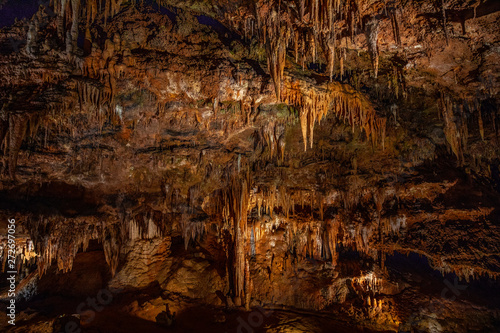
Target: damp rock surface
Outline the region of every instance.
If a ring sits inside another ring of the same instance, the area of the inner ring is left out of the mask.
[[[61,319],[78,314],[83,332],[193,331],[224,332],[496,332],[499,326],[500,225],[499,68],[500,8],[497,1],[259,0],[126,1],[118,0],[55,0],[25,13],[24,18],[0,29],[0,259],[0,302],[8,305],[9,220],[16,220],[17,324],[9,327],[5,310],[0,314],[2,329],[9,332],[51,332]],[[1,15],[14,15],[11,0],[0,4]]]

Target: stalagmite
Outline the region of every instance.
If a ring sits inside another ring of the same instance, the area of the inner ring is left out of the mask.
[[[248,258],[246,259],[245,260],[245,289],[244,287],[245,293],[245,300],[244,305],[245,303],[245,309],[248,311],[250,309],[251,291],[250,269],[249,261]]]

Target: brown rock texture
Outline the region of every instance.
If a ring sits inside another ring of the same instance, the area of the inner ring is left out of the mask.
[[[0,31],[0,247],[2,266],[0,300],[8,305],[9,250],[15,248],[18,312],[15,326],[8,326],[4,310],[0,324],[7,332],[51,332],[58,316],[78,314],[83,332],[242,332],[497,332],[500,325],[500,165],[499,132],[500,6],[493,0],[404,1],[354,0],[192,0],[188,1],[56,0],[44,3]],[[16,219],[16,245],[9,248],[8,227],[10,219]],[[14,6],[9,0],[0,10],[7,17]],[[156,318],[173,318],[171,326]]]

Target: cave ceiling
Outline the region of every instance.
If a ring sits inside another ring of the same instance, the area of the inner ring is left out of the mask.
[[[5,327],[13,332],[49,332],[58,315],[77,313],[72,302],[68,312],[53,305],[50,315],[38,309],[57,296],[86,299],[104,288],[122,296],[90,320],[81,323],[84,330],[100,327],[101,332],[134,332],[139,329],[160,330],[166,303],[177,312],[176,333],[196,330],[189,313],[198,306],[210,318],[207,332],[236,331],[240,319],[259,306],[273,312],[254,332],[355,332],[359,330],[402,332],[496,332],[500,323],[500,209],[499,130],[500,2],[492,0],[401,1],[351,0],[163,0],[159,1],[79,0],[26,1],[24,8],[11,0],[0,2],[0,249],[3,271],[8,272],[8,224],[15,218],[17,289],[19,304],[18,325]],[[106,322],[124,312],[131,326],[116,328]],[[0,282],[0,301],[7,299],[4,272]]]

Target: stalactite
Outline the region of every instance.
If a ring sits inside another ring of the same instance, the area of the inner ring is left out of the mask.
[[[245,261],[245,253],[247,222],[247,217],[248,195],[246,182],[245,181],[241,184],[241,188],[232,194],[237,196],[233,196],[233,203],[236,206],[233,211],[234,217],[233,215],[235,226],[235,276],[236,296],[243,296],[244,292],[244,283]]]
[[[152,239],[161,236],[161,232],[160,230],[151,217],[152,216],[148,217],[148,231],[147,238],[150,239]]]
[[[358,6],[354,6],[349,2],[345,2],[338,0],[313,0],[309,1],[299,0],[296,9],[292,10],[290,5],[274,0],[269,1],[259,0],[256,6],[256,15],[260,36],[260,40],[266,47],[269,69],[275,85],[276,93],[279,101],[281,96],[280,85],[283,74],[284,62],[289,41],[293,41],[295,61],[298,62],[300,58],[303,69],[307,60],[315,63],[321,47],[325,52],[330,69],[330,76],[332,76],[335,51],[331,41],[335,42],[336,34],[336,23],[345,20],[344,24],[351,32],[351,38],[359,23]],[[341,63],[342,70],[345,58]],[[378,63],[378,54],[376,58]]]
[[[103,234],[102,238],[103,240],[103,247],[104,251],[105,259],[107,263],[110,268],[112,276],[116,274],[119,262],[120,246],[119,239],[113,230],[108,234]]]
[[[447,46],[449,43],[447,28],[447,22],[445,4],[445,0],[441,0],[441,4],[443,23],[443,28],[445,36]]]
[[[64,19],[65,21],[65,16],[67,1],[69,0],[55,0],[54,3],[54,11],[57,15],[57,32],[60,39],[64,39],[65,35],[64,26],[65,24]]]
[[[481,107],[479,106],[477,107],[478,117],[478,122],[479,130],[482,141],[485,141],[485,137],[483,121],[482,116]]]
[[[97,4],[97,0],[87,0],[86,4],[87,4],[86,14],[87,18],[87,29],[91,22],[94,22],[98,12],[97,9],[98,5]]]
[[[344,60],[345,58],[343,52],[344,54],[344,49],[341,49],[340,52],[339,62],[340,64],[340,80],[343,80],[344,74]]]
[[[401,46],[401,42],[399,26],[399,22],[397,13],[397,9],[393,10],[391,10],[389,14],[391,20],[391,24],[395,41],[398,46]]]
[[[385,149],[385,145],[386,129],[387,118],[378,117],[377,119],[376,117],[376,128],[378,132],[378,136],[380,137],[381,141],[382,148]]]
[[[338,239],[338,234],[339,230],[338,228],[339,222],[336,220],[332,220],[327,223],[326,233],[326,237],[328,246],[328,249],[330,254],[332,265],[336,265],[338,259],[338,255],[336,250]]]
[[[280,13],[273,8],[262,4],[258,9],[257,14],[261,25],[259,29],[262,35],[262,39],[265,44],[269,71],[273,80],[277,100],[281,102],[281,85],[285,64],[286,56],[286,52],[292,32],[287,24],[281,22]]]
[[[293,33],[294,39],[294,48],[295,62],[298,63],[299,61],[299,46],[300,42],[299,35],[298,31],[294,31],[294,35]]]
[[[140,225],[134,220],[136,219],[131,218],[129,221],[129,239],[132,240],[141,239],[141,230]]]
[[[353,127],[358,126],[362,128],[366,134],[367,138],[371,138],[374,143],[380,138],[385,143],[381,137],[385,135],[386,120],[377,120],[375,111],[370,105],[367,99],[350,87],[334,82],[319,87],[311,86],[302,86],[297,82],[286,80],[283,99],[286,103],[294,106],[300,109],[299,117],[304,141],[304,148],[307,149],[307,142],[312,148],[313,142],[313,132],[316,121],[321,121],[326,116],[330,109],[333,109],[336,116],[346,121]]]
[[[194,221],[188,220],[187,218],[183,218],[182,223],[182,232],[184,241],[185,249],[186,251],[191,240],[195,241],[200,239],[203,235],[205,232],[205,224],[204,222]]]
[[[468,133],[466,123],[464,119],[463,110],[461,109],[462,105],[457,105],[460,112],[460,116],[455,116],[455,105],[451,98],[448,95],[442,94],[440,100],[440,107],[444,122],[444,131],[448,142],[453,152],[461,165],[464,161],[464,153],[467,147],[467,139]]]
[[[376,18],[372,18],[366,23],[365,30],[366,38],[369,52],[372,63],[372,65],[374,72],[374,76],[376,79],[378,75],[379,57],[378,42],[379,24],[379,20]]]
[[[67,45],[67,53],[70,54],[76,51],[77,45],[78,32],[79,22],[80,16],[79,18],[80,10],[80,0],[70,0],[71,7],[72,11],[72,15],[71,20],[72,22],[70,30],[68,33],[69,39],[68,37],[66,41]]]
[[[329,50],[328,55],[328,68],[330,80],[331,83],[333,80],[333,75],[335,63],[335,42],[334,38],[330,38],[329,40],[328,38],[328,46]]]
[[[28,56],[33,56],[37,49],[37,39],[39,28],[39,22],[37,17],[35,16],[29,25],[27,35],[26,45],[25,49]]]
[[[357,284],[358,285],[367,292],[379,293],[382,282],[382,279],[378,278],[373,272],[370,272],[365,275],[358,277],[356,277],[352,279],[353,284]],[[372,304],[376,304],[376,300],[373,300]]]
[[[278,148],[281,156],[281,160],[282,164],[284,162],[286,143],[284,136],[284,134],[283,134],[279,137],[278,142]]]
[[[25,114],[11,114],[9,118],[9,146],[8,144],[9,152],[9,174],[12,180],[16,178],[16,170],[19,152],[26,133],[29,115]]]
[[[33,242],[29,238],[21,237],[16,237],[15,244],[15,254],[16,270],[19,274],[23,275],[27,271],[28,267],[34,264],[38,256],[34,249]],[[8,268],[7,263],[8,258],[9,260],[9,246],[8,237],[0,237],[0,252],[1,272],[11,271],[15,269]]]

